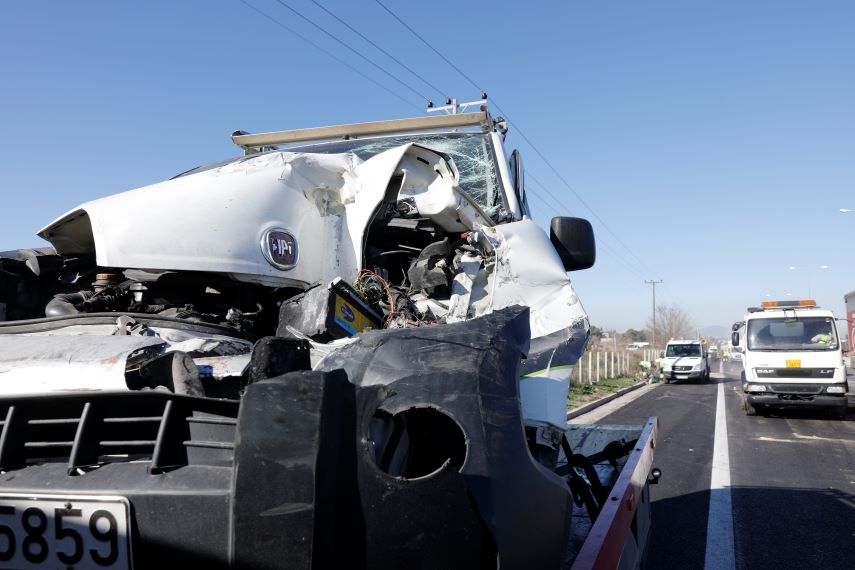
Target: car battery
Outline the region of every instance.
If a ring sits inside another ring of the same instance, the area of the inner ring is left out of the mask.
[[[326,286],[316,285],[305,292],[282,303],[277,331],[278,336],[294,336],[293,331],[320,341],[354,336],[370,328],[379,329],[382,323],[382,316],[376,312],[356,290],[339,277]]]

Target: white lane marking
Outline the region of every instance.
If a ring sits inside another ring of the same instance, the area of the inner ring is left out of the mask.
[[[735,559],[729,455],[724,393],[724,383],[719,383],[718,387],[712,467],[710,487],[710,500],[704,569],[709,570],[735,570]]]
[[[836,444],[851,445],[855,445],[855,440],[852,440],[840,438],[828,438],[817,436],[806,436],[794,433],[792,435],[794,439],[775,438],[763,436],[753,438],[754,441],[785,443],[807,443],[811,444],[817,441],[825,441],[832,442]]]

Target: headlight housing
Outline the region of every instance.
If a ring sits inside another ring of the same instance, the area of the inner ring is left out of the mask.
[[[766,392],[768,388],[764,385],[760,384],[748,384],[746,390],[749,392]]]
[[[844,386],[828,386],[826,389],[826,393],[833,394],[842,394],[846,391]]]

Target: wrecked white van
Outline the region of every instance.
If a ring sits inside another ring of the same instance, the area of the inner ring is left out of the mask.
[[[163,182],[89,202],[61,215],[38,232],[49,247],[0,253],[0,507],[10,514],[13,545],[38,513],[63,513],[39,554],[51,564],[91,563],[109,567],[151,567],[164,561],[220,567],[339,566],[380,568],[408,566],[471,567],[493,564],[554,568],[574,558],[595,519],[617,517],[605,500],[625,461],[645,473],[624,483],[634,510],[646,487],[656,426],[578,441],[595,462],[572,449],[565,418],[569,376],[588,339],[589,322],[566,272],[590,267],[595,260],[592,226],[580,218],[554,217],[549,237],[528,216],[519,152],[505,157],[502,134],[486,110],[474,113],[232,137],[245,155],[190,170]],[[588,525],[574,535],[569,529],[572,509],[583,510]],[[16,567],[31,567],[20,548],[3,560]],[[63,526],[73,525],[81,541],[66,541]],[[612,462],[599,478],[593,463]]]

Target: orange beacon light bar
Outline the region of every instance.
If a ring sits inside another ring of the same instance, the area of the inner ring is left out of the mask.
[[[765,301],[760,304],[762,308],[789,307],[816,307],[816,300],[795,300],[793,301]]]

